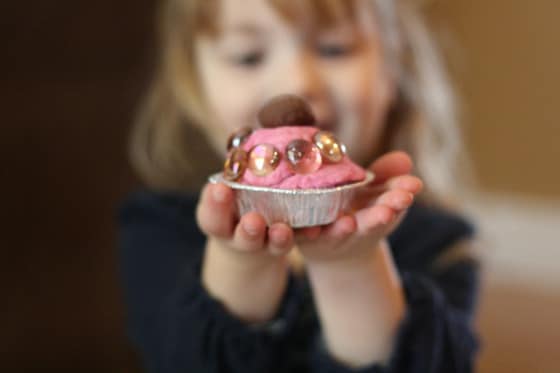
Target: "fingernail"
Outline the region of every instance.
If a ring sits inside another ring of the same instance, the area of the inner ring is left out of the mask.
[[[279,237],[275,240],[274,244],[277,245],[278,248],[283,248],[287,244],[288,240],[287,237]],[[283,249],[279,249],[281,250]]]
[[[226,198],[226,194],[223,188],[217,187],[215,187],[213,191],[213,197],[216,202],[220,203],[224,202]]]
[[[250,224],[245,224],[244,223],[243,228],[247,234],[251,236],[255,236],[259,234],[259,228]]]
[[[412,193],[408,193],[406,196],[406,197],[401,198],[398,202],[400,207],[403,208],[407,207],[411,204],[413,200],[413,196]]]
[[[376,211],[377,219],[375,220],[379,221],[380,224],[385,225],[389,224],[392,221],[393,215],[391,211],[391,210],[386,209],[388,210],[384,210]]]
[[[383,215],[380,220],[381,222],[381,224],[385,225],[389,224],[392,220],[393,217],[390,215]]]

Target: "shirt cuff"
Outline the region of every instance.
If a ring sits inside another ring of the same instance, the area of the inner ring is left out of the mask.
[[[207,292],[200,279],[200,266],[198,265],[183,275],[174,292],[166,301],[158,319],[161,324],[158,328],[161,332],[157,355],[161,357],[163,367],[157,371],[219,371],[218,366],[231,368],[231,372],[260,372],[275,363],[278,349],[282,347],[287,335],[295,329],[301,302],[300,290],[296,280],[291,274],[277,314],[271,321],[260,324],[250,324],[232,315],[220,301],[214,298]]]
[[[402,276],[403,287],[407,303],[407,307],[405,315],[399,326],[395,339],[394,348],[387,366],[376,363],[360,368],[351,368],[334,359],[328,350],[320,332],[316,338],[312,355],[313,372],[330,373],[380,373],[400,371],[397,367],[404,363],[408,355],[406,352],[411,348],[416,349],[422,346],[412,347],[420,341],[428,345],[432,345],[431,339],[437,336],[431,336],[430,328],[417,335],[419,326],[429,321],[437,323],[436,316],[441,305],[444,301],[443,294],[428,281],[421,276],[416,276],[405,272]]]
[[[203,285],[201,279],[201,263],[185,275],[179,290],[180,294],[175,299],[188,313],[201,320],[211,320],[216,323],[220,323],[228,331],[238,336],[247,335],[262,334],[274,338],[280,338],[288,332],[296,323],[303,299],[301,288],[298,283],[299,279],[292,273],[289,274],[287,285],[276,313],[271,320],[260,323],[249,323],[236,317],[228,311],[222,302],[212,296]]]
[[[319,333],[316,337],[312,354],[312,362],[313,372],[322,373],[384,373],[385,371],[383,367],[379,364],[374,364],[359,368],[351,368],[334,359],[328,350],[321,333]]]

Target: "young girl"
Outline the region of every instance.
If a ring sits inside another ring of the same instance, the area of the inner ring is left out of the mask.
[[[448,183],[458,178],[452,172],[459,145],[446,83],[431,43],[415,10],[405,0],[165,0],[161,17],[162,56],[155,80],[132,136],[132,162],[150,188],[130,196],[120,213],[122,270],[129,315],[129,335],[141,354],[148,372],[471,372],[477,344],[471,328],[476,282],[476,266],[467,251],[473,228],[464,219],[443,207]],[[322,128],[330,129],[347,145],[350,158],[377,174],[371,193],[363,198],[359,209],[326,226],[295,230],[280,222],[267,227],[262,217],[255,212],[236,218],[233,191],[222,184],[204,186],[199,197],[196,192],[208,175],[221,169],[227,136],[236,129],[255,124],[255,114],[266,99],[285,93],[296,94],[308,100]],[[416,161],[415,177],[411,175],[413,165],[407,153]]]

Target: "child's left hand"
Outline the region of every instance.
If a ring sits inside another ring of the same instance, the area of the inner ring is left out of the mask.
[[[409,156],[403,152],[391,152],[381,157],[370,166],[375,175],[374,181],[363,190],[357,197],[355,203],[356,209],[353,213],[340,216],[335,222],[325,226],[305,228],[295,231],[299,249],[305,258],[306,262],[310,264],[324,262],[360,260],[371,253],[373,249],[397,227],[414,198],[422,189],[423,184],[420,179],[410,174],[412,167],[412,162]]]

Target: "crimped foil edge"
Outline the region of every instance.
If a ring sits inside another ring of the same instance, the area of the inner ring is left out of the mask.
[[[210,183],[222,183],[236,190],[236,199],[239,215],[241,216],[250,211],[256,211],[263,216],[268,225],[278,222],[284,222],[294,228],[322,225],[331,223],[337,218],[340,212],[348,209],[357,189],[366,185],[374,179],[374,174],[366,170],[366,177],[361,181],[330,188],[296,189],[283,189],[248,185],[230,181],[223,178],[221,173],[212,174],[209,178]]]

